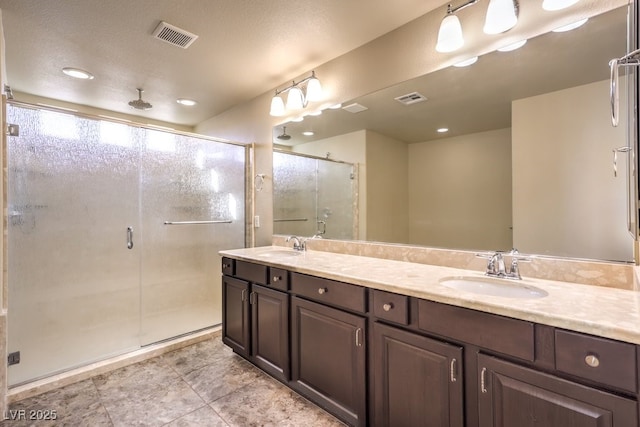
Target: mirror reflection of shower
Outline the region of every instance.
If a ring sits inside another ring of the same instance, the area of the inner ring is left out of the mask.
[[[354,164],[292,153],[277,151],[273,152],[274,234],[293,235],[334,239],[356,239],[358,234],[357,168]]]

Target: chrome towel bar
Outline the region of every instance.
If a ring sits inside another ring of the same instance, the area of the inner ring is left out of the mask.
[[[213,224],[232,223],[232,220],[212,220],[208,221],[164,221],[164,225],[184,225],[205,224]]]

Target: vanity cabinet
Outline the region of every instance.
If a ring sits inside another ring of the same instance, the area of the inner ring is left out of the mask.
[[[235,261],[235,277],[223,276],[222,282],[223,304],[223,327],[222,338],[224,343],[228,345],[238,354],[248,359],[262,369],[283,382],[287,382],[290,378],[289,323],[289,295],[285,292],[288,287],[288,272],[258,264],[239,261]],[[233,260],[223,259],[223,264],[231,264]]]
[[[639,425],[640,361],[639,346],[546,325],[351,284],[246,261],[223,259],[223,339],[233,350],[346,423],[353,426],[548,427],[630,427]]]
[[[480,353],[478,359],[480,392],[479,397],[479,427],[507,426],[530,427],[564,427],[568,426],[593,427],[638,427],[637,401],[623,397],[530,369],[489,356]]]
[[[292,309],[291,321],[292,343],[292,388],[351,425],[366,426],[367,403],[366,396],[366,319],[363,315],[366,309],[366,288],[300,274],[292,273],[291,277]]]
[[[374,373],[373,385],[374,389],[374,425],[387,427],[440,426],[462,427],[464,422],[463,389],[464,380],[463,369],[462,347],[435,340],[410,332],[375,322],[373,326],[371,347]]]

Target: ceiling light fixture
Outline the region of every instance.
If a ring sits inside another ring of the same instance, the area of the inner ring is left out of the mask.
[[[588,20],[588,18],[584,18],[584,19],[574,22],[570,24],[559,27],[553,30],[552,31],[557,33],[570,31],[580,27],[585,24]]]
[[[549,11],[554,11],[564,9],[573,5],[577,3],[580,0],[544,0],[542,6],[543,9]]]
[[[312,131],[303,131],[302,134],[306,136],[313,136],[314,134],[314,132]]]
[[[179,98],[181,99],[177,99],[176,102],[182,105],[187,106],[194,106],[198,103],[195,100],[183,98]]]
[[[76,68],[66,67],[62,69],[62,72],[67,75],[74,78],[88,80],[94,79],[94,76],[90,73],[84,70]]]
[[[445,133],[449,131],[449,129],[447,128],[438,128],[437,131],[439,133]]]
[[[497,34],[505,32],[511,29],[517,24],[519,7],[517,0],[490,0],[487,11],[483,30],[485,34]]]
[[[462,29],[459,18],[454,14],[457,12],[471,5],[475,4],[479,0],[471,0],[466,3],[453,9],[451,3],[447,7],[447,13],[445,17],[442,21],[439,29],[436,47],[436,52],[447,53],[460,49],[464,44]]]
[[[275,91],[275,94],[271,101],[270,115],[275,116],[284,116],[287,110],[300,110],[307,106],[309,101],[313,102],[321,100],[323,96],[321,83],[315,75],[313,70],[310,76],[298,82],[293,81],[291,85],[283,89]],[[287,92],[287,96],[286,109],[284,101],[280,95]],[[305,92],[301,89],[305,86]]]

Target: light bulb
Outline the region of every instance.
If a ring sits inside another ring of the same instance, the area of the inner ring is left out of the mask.
[[[306,95],[306,99],[313,102],[322,100],[323,95],[322,88],[320,81],[316,77],[313,73],[311,79],[307,83]]]
[[[287,102],[286,107],[291,110],[298,110],[304,108],[304,101],[303,94],[300,88],[294,86],[289,90],[287,98]]]
[[[285,113],[285,107],[283,99],[280,96],[276,95],[272,98],[271,103],[270,115],[273,116],[283,116]]]
[[[502,33],[514,27],[517,23],[518,19],[516,13],[515,5],[513,0],[491,0],[488,7],[483,31],[487,34],[497,34]]]
[[[464,45],[464,41],[460,22],[457,16],[453,14],[448,14],[443,20],[440,26],[436,47],[436,51],[443,53],[452,52],[460,48]]]

